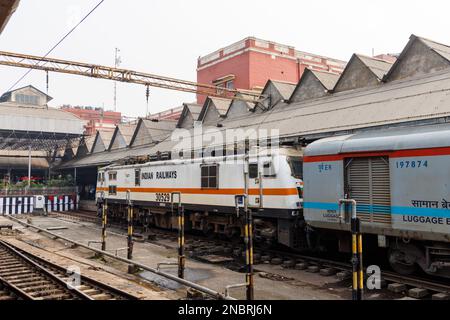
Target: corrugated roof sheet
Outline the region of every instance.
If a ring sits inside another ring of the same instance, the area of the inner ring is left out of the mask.
[[[332,73],[323,71],[311,70],[310,68],[310,70],[322,84],[327,90],[333,90],[340,76],[339,74]]]
[[[137,124],[120,124],[116,127],[118,127],[118,129],[128,145],[129,145],[133,136],[135,130],[137,126]]]
[[[445,45],[428,39],[421,37],[417,37],[420,41],[424,42],[427,46],[434,50],[434,51],[442,56],[446,59],[450,61],[450,46]]]
[[[147,120],[145,119],[144,118],[143,123],[148,130],[153,140],[160,141],[166,138],[175,129],[177,122],[178,121],[166,120],[161,120],[156,122],[151,120]]]
[[[214,97],[210,97],[211,101],[213,102],[217,109],[217,110],[221,116],[224,116],[227,112],[231,104],[232,100],[233,99],[218,98]]]
[[[387,74],[391,67],[394,64],[383,60],[370,57],[359,54],[355,54],[380,80],[383,79],[384,75]]]
[[[278,91],[282,97],[282,98],[286,100],[290,98],[296,87],[296,84],[286,82],[270,80]]]

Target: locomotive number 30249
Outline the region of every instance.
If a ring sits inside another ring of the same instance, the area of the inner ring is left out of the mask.
[[[170,194],[168,193],[156,193],[156,201],[159,202],[170,202]]]

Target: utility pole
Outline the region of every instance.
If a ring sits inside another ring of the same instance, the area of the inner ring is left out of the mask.
[[[120,65],[122,61],[120,55],[119,57],[120,49],[116,47],[115,50],[115,62],[114,64],[115,68],[118,68]],[[117,111],[117,81],[114,81],[114,111]]]

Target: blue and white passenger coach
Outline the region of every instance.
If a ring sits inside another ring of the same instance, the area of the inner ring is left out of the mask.
[[[350,212],[346,212],[344,217],[340,217],[338,200],[344,198],[357,200],[357,214],[361,221],[361,227],[366,239],[371,240],[380,247],[387,248],[390,263],[395,271],[411,274],[418,267],[431,274],[450,277],[450,125],[444,125],[394,129],[362,133],[323,139],[310,144],[305,150],[304,165],[304,216],[308,225],[317,231],[332,230],[339,240],[339,248],[347,248]]]

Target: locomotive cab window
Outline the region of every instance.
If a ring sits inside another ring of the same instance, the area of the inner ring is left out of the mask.
[[[256,163],[250,163],[249,166],[249,178],[252,179],[257,179],[258,177],[258,164]]]
[[[287,160],[291,169],[291,173],[293,177],[300,179],[303,179],[303,163],[302,158],[298,157],[288,157]]]
[[[135,186],[140,186],[141,184],[141,171],[140,169],[136,169],[135,172]]]
[[[204,189],[218,189],[218,166],[219,165],[216,164],[212,165],[202,165],[201,168],[201,188]]]

